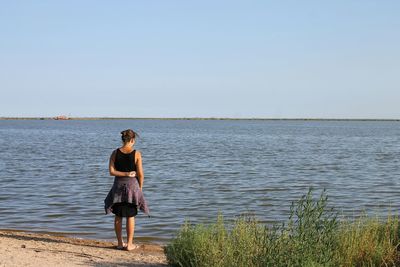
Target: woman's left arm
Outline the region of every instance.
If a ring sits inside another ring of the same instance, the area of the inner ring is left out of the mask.
[[[138,151],[136,151],[136,163],[135,161],[136,167],[136,171],[138,179],[140,189],[142,190],[143,188],[144,178],[144,174],[143,170],[142,161],[141,153]]]

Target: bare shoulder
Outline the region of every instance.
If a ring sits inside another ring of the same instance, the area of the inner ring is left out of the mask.
[[[141,166],[142,162],[141,152],[137,150],[135,152],[135,164],[140,164],[137,166]]]

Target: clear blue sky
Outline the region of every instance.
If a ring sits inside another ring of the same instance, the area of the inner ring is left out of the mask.
[[[63,114],[73,116],[173,117],[348,118],[400,118],[400,1],[370,1],[366,0],[306,1],[120,1],[83,0],[75,1],[12,1],[0,1],[0,116],[51,116]]]

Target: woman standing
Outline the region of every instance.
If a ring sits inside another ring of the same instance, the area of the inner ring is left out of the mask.
[[[142,165],[141,153],[133,149],[137,134],[131,128],[121,132],[121,136],[123,145],[112,152],[109,162],[109,172],[111,176],[115,176],[113,185],[104,201],[106,214],[112,213],[115,214],[114,226],[116,235],[118,242],[117,249],[133,250],[138,247],[133,241],[135,218],[138,208],[148,215],[149,211],[142,192],[144,179],[144,175]],[[127,245],[125,245],[122,238],[122,218],[126,217]]]

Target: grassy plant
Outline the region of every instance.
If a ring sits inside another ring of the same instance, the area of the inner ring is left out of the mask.
[[[262,256],[261,251],[266,228],[252,218],[246,217],[242,217],[236,220],[234,224],[230,229],[225,225],[222,215],[219,215],[216,223],[209,225],[190,225],[187,221],[182,227],[177,237],[166,247],[165,251],[170,264],[174,266],[253,266],[257,266],[257,260]]]
[[[293,264],[298,266],[311,265],[329,265],[332,261],[337,242],[335,236],[338,227],[337,214],[332,208],[328,208],[327,203],[328,198],[323,190],[319,198],[316,202],[312,197],[312,190],[310,189],[307,195],[302,196],[300,200],[295,203],[292,203],[288,227],[289,236],[292,244],[295,245],[293,255],[296,260]]]
[[[288,222],[279,226],[268,227],[260,223],[253,217],[240,217],[232,224],[224,223],[223,216],[219,215],[216,222],[208,225],[191,225],[188,221],[184,224],[178,234],[165,249],[166,256],[170,264],[174,266],[215,266],[219,267],[242,266],[379,266],[400,266],[398,247],[400,232],[398,219],[390,215],[385,222],[364,217],[356,221],[339,222],[335,211],[327,205],[328,198],[323,190],[318,200],[313,200],[311,188],[308,193],[300,198],[297,202],[292,203]]]
[[[339,247],[336,251],[336,262],[340,263],[343,266],[399,266],[400,262],[398,249],[399,241],[399,222],[397,217],[389,216],[386,221],[382,221],[377,218],[362,217],[354,222],[342,222],[338,234]]]
[[[292,202],[289,219],[287,227],[283,226],[279,228],[275,227],[271,230],[267,232],[267,241],[264,245],[266,253],[261,261],[259,266],[327,266],[332,265],[334,255],[334,251],[337,246],[337,241],[335,237],[338,227],[337,214],[333,209],[327,207],[327,197],[324,190],[316,202],[312,197],[312,189],[310,189],[307,194],[303,196],[296,202]]]

